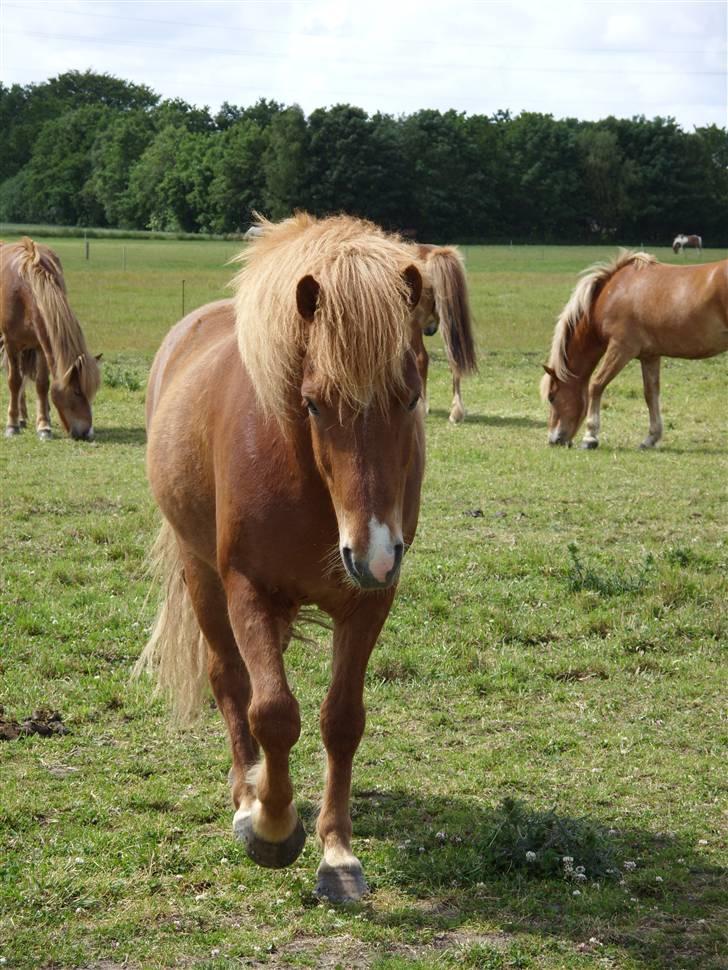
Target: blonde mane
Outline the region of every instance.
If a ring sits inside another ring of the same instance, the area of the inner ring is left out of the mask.
[[[59,258],[49,247],[38,244],[25,236],[19,243],[2,247],[5,255],[30,289],[44,320],[53,360],[53,378],[62,387],[67,387],[75,367],[81,389],[89,402],[94,398],[100,383],[100,371],[95,357],[90,353],[79,323],[68,302],[65,283]]]
[[[239,349],[263,410],[283,423],[291,418],[291,392],[300,385],[303,354],[307,355],[323,385],[323,395],[329,399],[335,390],[341,403],[359,410],[373,403],[382,406],[392,391],[403,388],[405,355],[410,341],[409,291],[401,272],[415,261],[410,250],[399,238],[388,236],[372,223],[342,215],[320,220],[300,212],[277,225],[258,217],[262,234],[235,259],[244,265],[234,279],[236,324]],[[298,312],[296,300],[297,283],[308,274],[321,286],[313,322],[307,323]]]
[[[569,341],[581,319],[589,313],[598,288],[619,270],[632,263],[638,269],[658,261],[653,255],[643,252],[638,252],[622,249],[612,261],[597,263],[583,271],[567,303],[558,318],[555,327],[548,362],[548,366],[554,373],[558,380],[565,381],[573,376],[567,365],[567,356]],[[547,373],[542,380],[542,397],[546,398],[550,377]]]

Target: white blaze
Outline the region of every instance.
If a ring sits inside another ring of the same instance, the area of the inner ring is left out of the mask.
[[[368,567],[373,577],[379,582],[384,582],[388,574],[395,565],[395,541],[388,526],[378,521],[373,515],[369,522],[369,532]]]

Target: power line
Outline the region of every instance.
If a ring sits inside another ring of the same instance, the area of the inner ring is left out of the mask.
[[[211,54],[269,60],[290,59],[290,52],[280,53],[263,53],[230,48],[199,47],[179,44],[167,45],[153,41],[112,39],[69,34],[48,33],[23,29],[18,30],[10,29],[3,33],[69,42],[85,41],[95,44],[120,47],[143,47],[162,50],[200,54]],[[501,72],[516,73],[600,75],[628,74],[632,76],[652,76],[675,77],[675,71],[627,70],[623,67],[611,69],[593,69],[562,67],[555,68],[535,67],[525,67],[499,64],[488,66]],[[319,57],[319,62],[336,61],[347,63],[383,63],[392,64],[391,60],[385,61],[328,55]],[[699,71],[681,71],[679,76],[728,76],[728,71],[697,70]],[[483,64],[469,64],[460,62],[456,65],[450,64],[428,62],[424,67],[450,68],[459,67],[484,68]]]
[[[68,16],[92,17],[117,21],[193,28],[198,29],[221,29],[226,33],[267,34],[297,38],[309,38],[317,40],[335,41],[358,38],[356,34],[322,34],[313,32],[291,31],[273,28],[251,27],[236,27],[223,24],[215,24],[128,16],[101,13],[97,11],[81,11],[61,8],[60,12]],[[466,41],[448,39],[448,46],[460,46],[484,50],[495,50],[532,52],[537,51],[574,54],[587,53],[626,55],[674,54],[689,55],[722,54],[726,53],[726,48],[691,50],[668,48],[636,48],[572,47],[532,45],[498,44],[476,42],[470,43]],[[2,6],[25,10],[34,9],[47,11],[48,4],[39,5],[5,2]],[[418,40],[417,45],[435,46],[441,49],[442,41]]]

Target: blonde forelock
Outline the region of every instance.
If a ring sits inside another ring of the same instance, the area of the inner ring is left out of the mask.
[[[285,424],[295,403],[294,392],[301,384],[304,355],[315,373],[324,395],[358,411],[371,404],[384,405],[390,394],[404,386],[404,362],[410,339],[408,289],[401,272],[415,261],[406,245],[368,222],[343,215],[319,220],[304,213],[275,225],[259,218],[263,233],[238,258],[243,267],[234,279],[236,322],[239,349],[263,410]],[[296,287],[304,276],[312,276],[320,286],[316,310],[312,322],[303,320],[296,305]]]

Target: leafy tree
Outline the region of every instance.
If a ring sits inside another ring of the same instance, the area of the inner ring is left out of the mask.
[[[207,151],[209,135],[169,125],[158,132],[132,169],[127,190],[119,201],[125,220],[136,227],[163,230],[197,231],[201,226],[199,213],[194,205],[196,185],[195,178]]]
[[[35,142],[31,159],[26,169],[30,216],[60,224],[104,225],[105,221],[104,213],[88,183],[92,171],[91,150],[95,138],[109,126],[112,115],[108,107],[89,105],[68,112],[44,124]]]
[[[242,120],[213,138],[204,162],[210,173],[206,208],[201,220],[215,232],[240,232],[250,224],[252,210],[264,209],[265,200],[265,181],[263,158],[266,147],[266,136],[264,130],[252,120]]]
[[[131,169],[143,154],[154,134],[152,118],[149,114],[141,111],[115,114],[108,127],[98,134],[94,141],[91,152],[92,172],[89,183],[89,188],[100,206],[109,225],[125,227],[132,227],[133,223],[126,198]]]
[[[296,208],[306,208],[306,185],[305,170],[308,147],[308,131],[305,117],[300,107],[296,105],[275,114],[268,129],[267,142],[262,161],[264,176],[264,208],[269,217],[275,220],[289,216]]]

